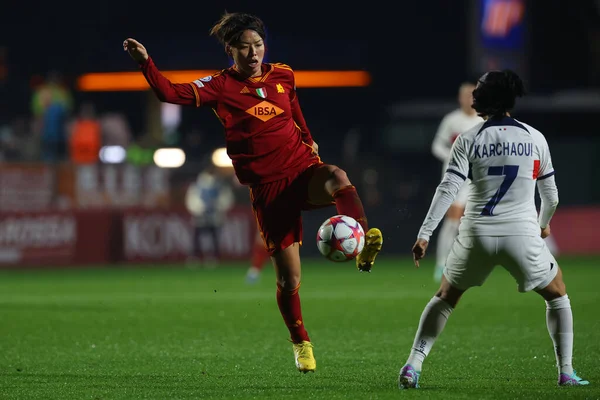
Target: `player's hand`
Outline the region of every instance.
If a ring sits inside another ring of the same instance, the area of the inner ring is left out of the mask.
[[[412,249],[414,262],[416,267],[418,268],[419,266],[419,260],[420,260],[425,256],[426,250],[428,246],[428,241],[427,241],[423,239],[417,239],[417,240]]]
[[[549,225],[546,227],[541,229],[541,237],[544,239],[550,236],[551,232],[550,225]]]
[[[313,141],[313,143],[311,147],[312,147],[313,153],[315,155],[319,155],[319,147],[317,143]]]
[[[128,37],[123,43],[123,49],[128,52],[131,57],[137,62],[141,64],[147,60],[149,56],[147,51],[145,47],[140,43],[134,39]]]

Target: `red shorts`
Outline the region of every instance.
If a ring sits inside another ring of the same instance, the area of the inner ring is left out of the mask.
[[[262,238],[270,255],[284,249],[296,242],[302,243],[302,224],[301,211],[329,207],[335,203],[318,205],[310,203],[308,197],[308,185],[316,169],[325,164],[319,163],[311,166],[298,174],[282,179],[267,183],[250,186],[250,193],[253,209]]]

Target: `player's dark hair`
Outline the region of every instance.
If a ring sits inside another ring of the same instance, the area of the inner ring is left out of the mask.
[[[254,30],[264,41],[266,37],[266,33],[265,26],[261,19],[253,15],[244,13],[230,13],[226,12],[215,25],[211,28],[210,33],[211,36],[215,36],[223,45],[234,45],[239,41],[241,36],[245,30]]]
[[[506,69],[501,71],[491,71],[483,75],[478,81],[478,86],[473,92],[473,107],[479,116],[492,118],[497,117],[501,117],[514,108],[516,97],[523,97],[526,93],[524,83],[516,73],[511,70]]]

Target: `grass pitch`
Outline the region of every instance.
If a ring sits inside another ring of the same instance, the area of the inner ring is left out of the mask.
[[[409,259],[378,259],[372,274],[359,274],[352,264],[335,264],[322,260],[305,261],[301,293],[305,323],[315,347],[318,366],[316,374],[300,374],[295,369],[291,344],[286,341],[288,334],[277,308],[272,268],[267,268],[261,281],[253,287],[244,283],[245,264],[229,264],[214,270],[152,267],[21,271],[0,271],[0,399],[217,399],[240,398],[271,399],[374,399],[423,398],[446,399],[468,398],[485,399],[600,399],[600,293],[600,258],[560,258],[575,317],[575,368],[593,384],[586,388],[557,388],[552,343],[545,328],[545,304],[537,294],[519,294],[511,277],[499,267],[484,286],[468,292],[454,312],[424,366],[420,390],[400,392],[397,388],[397,373],[408,355],[421,311],[434,292],[431,257],[416,271]]]

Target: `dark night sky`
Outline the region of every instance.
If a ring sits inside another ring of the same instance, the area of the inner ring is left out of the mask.
[[[468,77],[469,23],[468,0],[402,1],[391,7],[389,2],[369,1],[360,8],[350,7],[348,2],[310,1],[298,2],[201,2],[101,1],[97,2],[65,1],[29,1],[11,0],[4,3],[0,15],[0,45],[7,46],[10,75],[10,90],[24,92],[32,75],[58,68],[71,82],[81,72],[135,70],[131,60],[121,50],[122,39],[131,36],[143,42],[161,69],[224,68],[227,60],[220,45],[208,35],[208,30],[225,10],[250,12],[259,15],[268,26],[268,61],[284,62],[296,69],[364,69],[370,71],[374,80],[367,92],[348,94],[347,101],[353,102],[360,97],[364,107],[380,105],[392,101],[426,97],[448,98],[462,80]],[[530,1],[529,15],[532,25],[529,36],[532,49],[527,56],[531,64],[531,90],[540,92],[585,86],[590,75],[590,40],[587,27],[600,22],[590,0],[581,0],[566,8],[563,0]],[[312,97],[328,100],[319,94]]]
[[[464,77],[468,53],[468,21],[467,0],[445,0],[410,2],[400,2],[392,8],[383,1],[370,1],[361,8],[349,7],[347,2],[312,1],[298,2],[185,2],[116,1],[84,2],[71,0],[50,2],[11,0],[3,4],[0,19],[0,43],[8,46],[12,70],[24,75],[56,68],[75,74],[83,70],[122,70],[131,66],[119,51],[120,41],[129,35],[139,38],[165,68],[219,68],[226,61],[221,49],[214,39],[208,37],[208,29],[224,10],[252,12],[263,18],[269,30],[270,57],[274,61],[285,62],[298,69],[347,67],[368,69],[376,73],[393,70],[401,83],[396,89],[404,88],[410,95],[431,94],[422,84],[423,80],[444,74],[454,83]],[[562,0],[547,0],[543,2],[531,2],[530,17],[534,24],[530,36],[533,44],[531,54],[541,88],[556,78],[556,71],[569,72],[574,64],[585,64],[589,46],[584,23],[594,23],[584,5],[593,2],[585,0],[572,3],[581,5],[565,7]],[[535,65],[535,60],[543,60],[545,67]],[[578,83],[563,76],[559,81]]]

